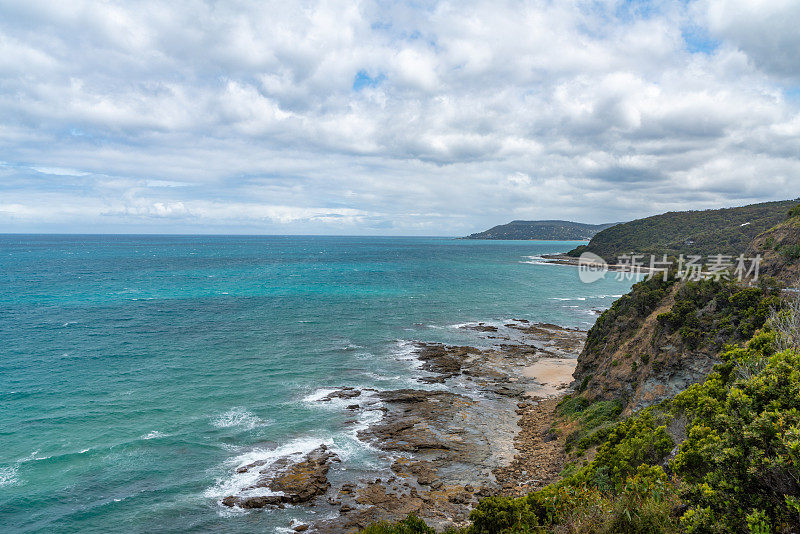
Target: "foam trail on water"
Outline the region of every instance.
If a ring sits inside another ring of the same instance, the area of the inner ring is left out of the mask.
[[[220,415],[213,420],[211,424],[217,428],[225,428],[240,427],[245,430],[250,430],[258,426],[269,424],[245,409],[236,407]]]

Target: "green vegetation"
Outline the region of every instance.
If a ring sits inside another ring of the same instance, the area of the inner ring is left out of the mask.
[[[795,260],[800,259],[800,244],[795,244],[793,245],[787,245],[780,248],[780,253],[788,259],[791,260]]]
[[[670,311],[660,314],[658,320],[668,332],[678,332],[684,342],[692,349],[710,345],[719,349],[723,344],[749,339],[758,328],[762,327],[769,316],[771,309],[779,305],[779,289],[763,278],[760,287],[749,287],[743,288],[732,282],[708,280],[690,281],[680,287],[675,296],[675,303]]]
[[[797,200],[778,201],[733,208],[699,211],[672,212],[616,225],[597,233],[591,240],[588,246],[582,246],[570,251],[570,255],[577,256],[588,250],[612,262],[622,255],[634,252],[638,254],[665,254],[673,256],[695,254],[705,256],[716,254],[738,255],[744,253],[752,240],[758,235],[786,219],[787,215],[796,216],[800,211]]]
[[[671,511],[679,504],[678,495],[662,470],[643,468],[622,483],[618,492],[611,494],[586,485],[555,485],[517,499],[494,497],[483,500],[470,515],[473,525],[464,531],[469,534],[529,533],[552,532],[577,533],[612,533],[679,532]]]
[[[497,496],[482,500],[469,516],[473,525],[460,531],[467,534],[532,533],[723,533],[800,532],[800,354],[799,350],[800,301],[792,300],[770,319],[769,306],[778,304],[775,288],[768,286],[744,288],[726,283],[703,281],[679,287],[672,310],[658,319],[668,328],[687,328],[688,338],[707,344],[749,335],[748,342],[727,346],[720,355],[720,362],[702,383],[695,384],[673,397],[620,421],[621,404],[616,401],[592,401],[579,394],[566,397],[558,406],[563,428],[572,429],[566,444],[576,455],[559,482],[517,499]],[[421,521],[411,518],[403,523],[371,527],[370,534],[430,533]],[[653,281],[643,286],[647,293],[666,289]],[[637,298],[618,306],[638,313]],[[715,315],[714,330],[706,331],[706,315]],[[594,455],[583,453],[593,447]]]
[[[607,438],[622,409],[622,404],[618,401],[604,401],[590,402],[583,396],[567,396],[558,405],[559,414],[571,421],[575,421],[578,428],[568,435],[566,441],[566,450],[570,453],[573,449],[580,455],[591,447],[600,443]]]
[[[383,522],[379,522],[371,525],[362,531],[362,534],[436,534],[434,529],[426,525],[424,521],[412,515],[405,519],[396,523]]]
[[[517,220],[506,224],[496,226],[486,231],[472,234],[465,239],[529,240],[588,240],[600,231],[610,227],[615,223],[602,224],[596,225],[566,221],[553,220],[535,221],[525,221]]]

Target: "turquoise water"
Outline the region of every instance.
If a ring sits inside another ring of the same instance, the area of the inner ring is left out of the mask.
[[[512,317],[588,328],[595,319],[592,309],[608,307],[631,283],[609,279],[588,286],[580,283],[575,268],[537,264],[535,256],[572,249],[574,242],[468,241],[434,238],[140,236],[0,236],[0,530],[4,532],[162,532],[181,531],[274,532],[292,520],[318,517],[323,511],[303,508],[245,513],[222,508],[218,499],[242,483],[232,472],[241,461],[304,450],[326,442],[343,457],[330,476],[340,480],[385,467],[372,451],[357,440],[345,410],[312,402],[327,388],[348,385],[388,388],[418,386],[407,342],[414,340],[483,344],[474,332],[456,327],[471,321],[501,322]]]

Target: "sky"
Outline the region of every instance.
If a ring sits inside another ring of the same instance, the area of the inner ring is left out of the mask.
[[[162,1],[0,0],[0,232],[327,234],[370,235],[463,235],[516,219],[562,219],[594,223],[628,220],[672,210],[705,209],[800,197],[800,4],[797,0],[597,1],[308,1],[180,0]]]

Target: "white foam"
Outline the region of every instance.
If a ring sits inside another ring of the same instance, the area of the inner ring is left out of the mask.
[[[330,393],[341,389],[322,388],[307,396],[304,400],[308,401],[312,399],[316,401],[311,405],[320,409],[341,411],[342,412],[349,411],[347,407],[358,403],[358,414],[354,422],[352,423],[338,435],[346,439],[342,440],[337,439],[335,450],[342,460],[358,455],[366,451],[378,451],[375,447],[359,438],[359,433],[382,420],[384,416],[383,403],[376,398],[376,391],[362,389],[362,393],[358,397],[348,398],[335,397],[328,401],[317,402]],[[359,462],[364,462],[366,458],[361,458]]]
[[[259,448],[253,449],[227,460],[224,465],[225,469],[231,472],[227,478],[217,478],[215,485],[204,490],[204,496],[208,498],[221,499],[230,495],[235,495],[248,497],[259,496],[282,495],[282,492],[277,492],[264,488],[244,489],[253,485],[263,476],[261,471],[268,471],[279,459],[286,458],[297,462],[301,457],[324,444],[330,447],[334,444],[332,439],[323,440],[312,438],[298,438],[272,450]],[[239,468],[256,462],[263,462],[263,465],[250,469],[242,474],[235,471]]]
[[[330,394],[341,390],[334,388],[321,388],[303,398],[303,401],[313,407],[329,410],[345,411],[349,405],[358,404],[359,408],[357,423],[348,434],[357,439],[356,435],[358,431],[365,429],[370,425],[382,420],[383,412],[380,408],[384,405],[375,398],[374,391],[361,389],[361,394],[357,397],[346,398],[340,397],[334,397],[329,400],[321,401]]]
[[[548,299],[550,300],[567,301],[583,301],[587,300],[587,297],[552,297]]]
[[[360,405],[360,410],[356,425],[353,428],[350,433],[353,438],[358,440],[357,432],[364,430],[373,425],[381,421],[384,415],[384,411],[382,410],[383,402],[375,401],[368,406]]]
[[[397,360],[409,362],[416,368],[422,368],[423,362],[417,357],[418,347],[414,341],[404,340],[398,340],[391,352],[395,358]]]
[[[158,431],[154,430],[142,436],[141,437],[140,439],[148,440],[157,438],[166,437],[166,434],[163,433]]]
[[[319,388],[310,394],[304,397],[302,400],[305,403],[315,403],[319,401],[323,398],[332,393],[338,390],[335,388]]]
[[[522,256],[526,259],[518,261],[523,264],[539,265],[562,266],[568,265],[567,264],[551,261],[553,260],[546,259],[541,256],[532,255],[534,256]]]
[[[18,471],[21,464],[32,461],[48,459],[50,456],[42,457],[38,457],[39,451],[38,449],[27,456],[19,459],[11,465],[8,465],[4,467],[0,467],[0,487],[17,485],[21,482],[18,476]]]
[[[546,260],[541,256],[534,255],[532,256],[522,256],[526,259],[521,261],[518,263],[537,265],[551,265],[555,264]]]
[[[375,381],[383,381],[400,380],[408,377],[405,375],[391,375],[393,376],[379,374],[375,372],[369,371],[362,371],[361,373],[362,375]]]
[[[212,425],[218,428],[229,428],[238,427],[246,430],[250,430],[258,426],[267,424],[268,423],[246,410],[236,407],[220,415],[212,421]]]
[[[18,472],[19,464],[15,464],[10,466],[0,468],[0,487],[16,485],[19,483]]]

